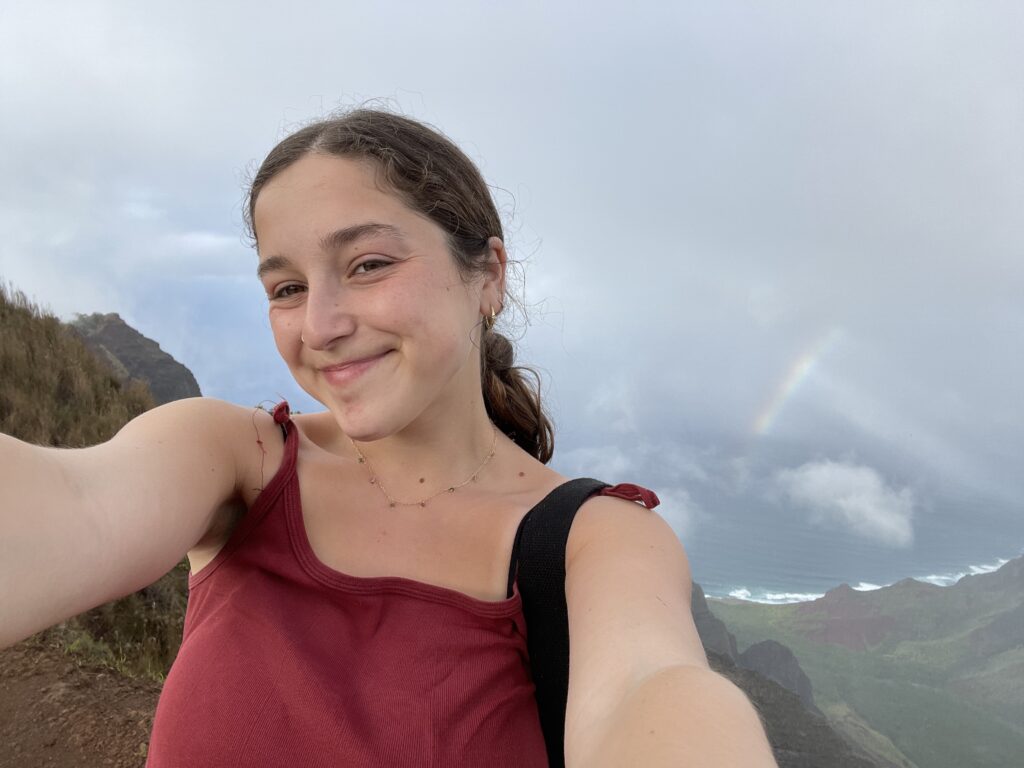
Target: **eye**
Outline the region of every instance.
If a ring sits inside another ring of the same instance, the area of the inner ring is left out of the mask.
[[[294,296],[297,292],[303,288],[303,285],[291,283],[281,286],[274,290],[268,298],[272,299],[282,299]],[[292,289],[298,289],[293,291]]]
[[[378,270],[383,267],[389,266],[391,262],[380,259],[368,259],[355,266],[353,270],[353,274],[366,274],[366,273]]]

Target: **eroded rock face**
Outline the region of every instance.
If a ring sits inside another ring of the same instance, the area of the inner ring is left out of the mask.
[[[201,395],[198,384],[189,369],[177,361],[154,341],[144,336],[124,322],[117,313],[97,314],[78,317],[71,325],[95,354],[108,365],[119,380],[138,379],[147,384],[157,404]]]
[[[757,672],[736,665],[727,657],[709,651],[709,661],[713,669],[730,680],[745,693],[760,715],[779,768],[882,768],[882,765],[861,754],[834,731],[825,718],[807,709],[797,695]]]
[[[773,681],[796,694],[807,708],[817,714],[821,714],[814,703],[812,687],[810,680],[799,664],[795,656],[788,647],[774,640],[768,640],[752,645],[743,654],[738,653],[735,637],[729,632],[724,622],[712,614],[702,589],[699,584],[693,582],[691,598],[691,611],[700,637],[706,651],[725,657],[738,666],[754,672]]]
[[[735,638],[727,629],[725,624],[711,613],[702,589],[695,581],[692,585],[691,600],[691,610],[698,633],[706,651],[713,652],[726,657],[735,663],[739,660]]]
[[[817,711],[814,701],[811,681],[801,667],[791,650],[786,646],[774,640],[766,640],[750,646],[739,657],[738,662],[740,666],[759,673],[797,694],[806,707],[813,711]]]

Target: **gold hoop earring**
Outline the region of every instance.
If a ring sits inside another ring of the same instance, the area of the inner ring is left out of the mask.
[[[494,327],[496,320],[496,314],[492,304],[490,307],[490,317],[485,316],[483,322],[485,331],[490,331]]]

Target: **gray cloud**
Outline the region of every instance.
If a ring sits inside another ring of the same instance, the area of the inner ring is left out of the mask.
[[[792,502],[809,510],[813,522],[836,523],[854,533],[894,547],[909,547],[913,540],[914,493],[908,488],[896,489],[888,486],[878,472],[869,467],[828,460],[808,463],[794,469],[784,469],[777,473],[776,480]]]
[[[818,591],[802,577],[881,583],[896,575],[844,534],[851,525],[870,532],[875,519],[899,520],[899,489],[914,489],[913,537],[891,567],[930,573],[991,561],[1023,543],[1024,453],[1024,274],[1018,213],[1024,192],[1024,97],[1023,13],[1017,4],[877,3],[592,6],[584,16],[569,7],[533,4],[504,8],[473,2],[344,5],[299,1],[282,8],[229,3],[133,8],[113,3],[19,4],[5,10],[0,38],[0,274],[62,313],[116,310],[193,368],[206,393],[246,403],[285,395],[304,411],[316,407],[295,387],[273,349],[252,253],[243,244],[239,201],[245,172],[288,128],[339,105],[377,96],[442,127],[479,162],[507,216],[513,254],[524,261],[529,325],[521,328],[523,358],[545,371],[545,391],[559,426],[556,465],[570,471],[653,485],[667,501],[661,509],[685,540],[699,578],[725,584],[737,568],[766,582],[787,570],[776,591]],[[779,472],[828,464],[872,468],[885,482],[848,520],[828,504],[836,530],[806,529],[806,511],[778,488]]]

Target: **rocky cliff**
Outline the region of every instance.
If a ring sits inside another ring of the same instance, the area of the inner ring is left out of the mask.
[[[746,693],[761,717],[779,768],[882,768],[881,764],[874,762],[860,754],[836,733],[825,718],[809,711],[797,695],[757,672],[737,666],[727,657],[709,651],[708,656],[713,669],[729,679]]]
[[[160,348],[159,344],[143,335],[131,327],[116,313],[98,314],[79,315],[71,325],[80,335],[87,345],[111,370],[120,381],[135,379],[147,384],[157,404],[202,395],[193,374],[186,367]]]
[[[726,677],[743,690],[758,709],[780,768],[808,768],[822,766],[833,768],[882,768],[856,751],[835,732],[814,704],[810,681],[789,649],[780,643],[770,641],[758,644],[739,655],[735,639],[724,623],[711,612],[702,588],[694,582],[691,595],[691,612],[700,637],[713,669]]]
[[[691,612],[702,643],[706,651],[713,652],[726,657],[735,664],[738,659],[737,648],[735,638],[731,635],[722,621],[713,615],[708,606],[702,587],[695,581],[692,585],[691,600]]]
[[[738,663],[743,668],[758,672],[798,695],[803,704],[811,711],[821,714],[814,703],[811,681],[800,666],[792,651],[786,646],[774,640],[765,640],[752,645],[739,655]]]

